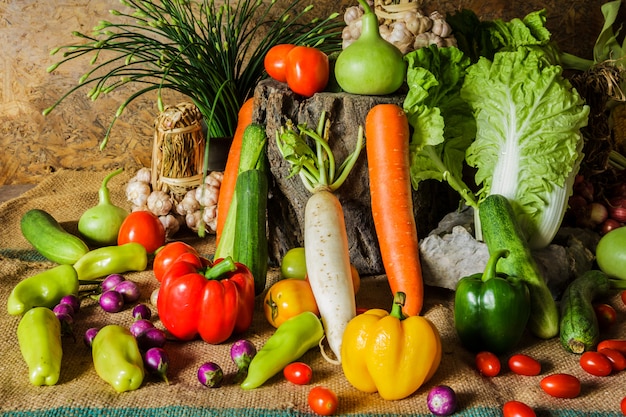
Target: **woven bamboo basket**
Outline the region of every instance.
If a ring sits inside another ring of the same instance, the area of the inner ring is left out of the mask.
[[[205,139],[202,129],[203,116],[197,107],[191,103],[184,102],[176,105],[166,107],[155,121],[155,131],[151,167],[151,174],[152,189],[167,192],[176,201],[181,201],[186,192],[199,186],[202,182],[205,145]]]

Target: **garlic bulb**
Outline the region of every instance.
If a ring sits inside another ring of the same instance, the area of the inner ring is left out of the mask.
[[[179,219],[175,217],[175,216],[171,214],[163,215],[158,217],[165,229],[166,234],[166,238],[169,238],[176,234],[179,230],[181,225]]]
[[[149,183],[137,180],[138,179],[132,178],[128,183],[126,187],[126,196],[128,201],[132,203],[133,206],[146,206],[148,198],[151,192],[151,188]]]
[[[456,46],[457,44],[450,25],[446,21],[444,15],[436,10],[426,17],[419,8],[422,2],[417,0],[405,0],[398,3],[390,0],[369,0],[368,3],[373,4],[375,12],[379,19],[379,32],[383,38],[394,45],[405,55],[417,49],[434,44],[439,47]],[[344,20],[346,24],[342,32],[342,48],[344,49],[358,39],[361,33],[361,25],[363,10],[360,6],[347,7],[344,13]]]
[[[204,208],[202,218],[203,221],[207,226],[210,230],[215,231],[217,227],[216,220],[217,222],[217,205],[213,205],[215,206],[206,207]]]
[[[183,198],[176,206],[176,212],[180,215],[184,216],[199,210],[201,206],[195,197],[196,189],[188,191]]]
[[[219,188],[208,184],[202,184],[196,189],[195,196],[200,205],[206,207],[216,205],[218,200],[219,192]]]
[[[151,172],[150,168],[142,167],[136,173],[134,177],[136,180],[150,184],[151,182]]]
[[[414,48],[416,50],[422,47],[427,47],[433,44],[437,45],[439,47],[445,47],[445,41],[441,37],[437,35],[432,32],[425,32],[415,37]]]
[[[172,200],[169,194],[163,191],[157,190],[151,193],[148,197],[147,202],[148,209],[157,216],[163,216],[169,213],[173,206]]]

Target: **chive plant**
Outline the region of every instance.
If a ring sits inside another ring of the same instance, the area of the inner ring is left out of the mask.
[[[70,95],[80,89],[89,87],[88,96],[93,100],[104,94],[131,83],[140,86],[119,106],[100,145],[101,150],[106,146],[113,126],[128,104],[145,93],[156,91],[159,111],[164,109],[161,94],[162,89],[175,90],[189,97],[205,117],[208,137],[232,137],[235,130],[239,108],[247,98],[251,96],[257,83],[266,77],[263,61],[266,53],[274,45],[284,43],[314,46],[329,54],[341,50],[341,31],[344,25],[337,12],[325,17],[309,17],[314,5],[301,6],[302,0],[289,1],[283,8],[276,0],[224,0],[216,4],[216,0],[164,0],[160,1],[120,0],[130,11],[110,10],[116,21],[100,21],[91,35],[75,31],[72,36],[80,38],[82,43],[61,46],[51,50],[51,56],[63,50],[63,58],[48,68],[47,72],[53,72],[61,65],[76,59],[90,57],[91,68],[81,77],[78,84],[65,93],[50,107],[44,110],[44,115],[48,114]]]

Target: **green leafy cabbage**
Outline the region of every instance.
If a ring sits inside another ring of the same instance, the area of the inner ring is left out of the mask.
[[[496,52],[492,61],[483,57],[475,64],[468,68],[460,95],[473,109],[477,127],[476,138],[467,149],[466,162],[476,169],[475,180],[481,187],[477,194],[480,199],[490,194],[502,194],[512,201],[518,220],[525,231],[531,248],[540,248],[548,245],[558,231],[564,215],[574,179],[583,156],[582,151],[583,141],[580,129],[587,124],[589,109],[576,91],[562,75],[562,67],[548,63],[543,53],[532,48],[521,47],[516,50]]]

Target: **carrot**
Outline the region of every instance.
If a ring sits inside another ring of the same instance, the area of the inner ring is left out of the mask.
[[[238,113],[237,125],[225,167],[223,179],[219,190],[217,208],[216,231],[216,244],[218,243],[223,229],[226,222],[227,215],[234,193],[238,173],[239,163],[244,132],[246,127],[252,122],[253,106],[253,97],[245,101]]]
[[[365,130],[372,213],[384,268],[392,293],[405,292],[406,300],[403,311],[407,315],[419,315],[423,305],[423,280],[419,252],[417,229],[413,209],[409,154],[409,126],[407,117],[402,108],[393,104],[381,104],[373,107],[366,116]]]
[[[356,148],[337,169],[334,156],[328,142],[327,134],[329,130],[323,111],[316,132],[306,127],[298,127],[298,133],[288,124],[286,129],[281,129],[281,134],[277,136],[277,143],[280,153],[292,164],[302,180],[305,187],[311,194],[305,206],[304,223],[304,242],[306,266],[308,279],[322,319],[326,338],[336,360],[329,358],[322,349],[323,356],[330,362],[341,363],[341,347],[343,334],[348,323],[356,314],[356,303],[351,271],[348,241],[344,215],[340,201],[334,193],[343,183],[356,162],[363,145],[363,132],[360,128]],[[307,136],[316,142],[315,151],[308,147]]]

